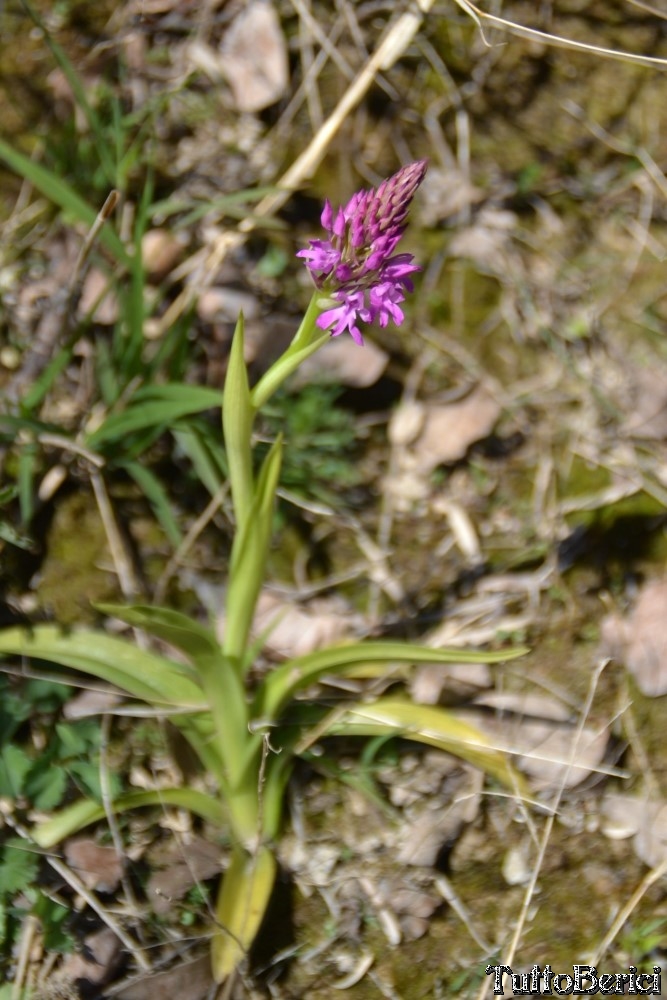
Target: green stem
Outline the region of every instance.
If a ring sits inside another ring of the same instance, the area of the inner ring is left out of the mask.
[[[256,411],[266,403],[287,377],[295,371],[305,359],[315,352],[330,339],[330,335],[325,333],[313,340],[313,336],[317,333],[316,321],[321,312],[321,292],[315,292],[312,297],[301,324],[287,350],[270,368],[254,387],[250,393],[250,400]]]

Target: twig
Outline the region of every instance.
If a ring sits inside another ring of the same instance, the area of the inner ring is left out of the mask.
[[[98,469],[93,469],[90,474],[91,482],[106,536],[114,566],[124,597],[130,599],[137,596],[141,590],[130,558],[118,527],[108,493],[103,479]]]

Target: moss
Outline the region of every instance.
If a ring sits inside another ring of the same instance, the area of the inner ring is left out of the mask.
[[[40,605],[63,624],[82,624],[95,618],[92,602],[117,599],[119,595],[116,580],[111,568],[111,560],[104,531],[94,499],[90,494],[78,492],[59,502],[47,539],[47,551],[36,590]]]

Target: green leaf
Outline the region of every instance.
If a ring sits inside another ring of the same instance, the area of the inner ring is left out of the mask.
[[[252,718],[276,720],[297,691],[313,683],[325,674],[347,674],[367,664],[416,663],[500,663],[526,654],[528,650],[523,647],[496,652],[486,651],[472,651],[458,648],[440,649],[395,641],[369,642],[329,647],[285,662],[267,674],[259,686],[251,714]]]
[[[34,441],[30,441],[22,446],[19,454],[18,487],[22,522],[27,525],[32,519],[35,507],[35,478],[37,462],[37,448]]]
[[[130,792],[113,800],[113,811],[119,814],[137,808],[168,805],[184,809],[219,827],[224,827],[228,815],[222,801],[208,794],[190,788],[177,787],[162,789]],[[104,819],[106,815],[104,806],[94,801],[85,799],[78,801],[44,822],[39,824],[31,831],[33,840],[43,849],[50,849],[67,837],[89,825]]]
[[[22,793],[25,779],[30,770],[32,763],[26,754],[17,746],[10,744],[0,748],[0,797],[15,799]]]
[[[187,675],[183,666],[162,656],[139,649],[134,643],[99,631],[77,630],[66,632],[54,625],[41,625],[33,628],[15,627],[0,630],[0,652],[43,659],[76,669],[116,685],[131,695],[165,710],[166,715],[170,707],[189,708],[193,711],[205,709],[201,688]]]
[[[228,478],[228,469],[224,451],[219,442],[219,433],[211,428],[196,426],[192,420],[188,426],[182,426],[175,429],[173,435],[178,446],[189,459],[192,465],[197,478],[205,487],[212,497],[217,495],[224,480]]]
[[[93,605],[104,614],[116,618],[132,626],[146,630],[159,639],[184,652],[194,665],[198,657],[213,655],[221,650],[214,632],[182,613],[172,609],[145,605],[119,605],[101,602]],[[194,679],[198,678],[196,670],[180,665]]]
[[[88,760],[78,760],[69,762],[67,769],[70,775],[74,780],[80,792],[90,796],[97,802],[101,804],[103,800],[102,782],[99,764]],[[119,775],[112,773],[108,773],[108,783],[109,793],[112,798],[120,796],[122,785]]]
[[[257,934],[267,909],[275,881],[277,867],[275,857],[269,847],[262,844],[252,856],[240,847],[234,848],[228,868],[224,876],[216,909],[216,925],[211,944],[212,971],[215,982],[221,983],[230,976],[244,959]]]
[[[152,427],[168,427],[181,417],[221,406],[222,395],[219,391],[206,388],[177,383],[156,387],[146,387],[137,391],[124,411],[109,415],[100,427],[87,437],[85,445],[93,450],[116,441],[121,441],[126,435]]]
[[[123,462],[123,466],[135,481],[150,504],[171,545],[176,547],[181,543],[183,536],[173,512],[170,500],[167,493],[158,477],[144,464],[134,461]]]
[[[182,651],[188,656],[204,690],[208,708],[213,716],[219,751],[229,783],[232,787],[243,762],[246,743],[250,741],[245,693],[239,674],[234,668],[232,659],[224,654],[214,633],[182,613],[169,609],[138,605],[129,607],[104,604],[98,606],[105,613],[116,616],[132,625],[143,628]],[[173,719],[178,724],[178,716]]]
[[[31,913],[39,920],[44,940],[44,947],[46,951],[56,951],[61,953],[74,951],[75,941],[68,927],[70,921],[71,907],[59,903],[40,892],[37,897]]]
[[[34,808],[40,811],[49,811],[59,805],[64,797],[67,785],[67,772],[62,766],[54,764],[48,757],[42,757],[35,761],[26,779],[23,794]]]
[[[247,371],[244,355],[244,320],[241,312],[234,332],[224,388],[222,419],[225,445],[228,463],[232,497],[236,521],[237,532],[241,532],[250,516],[253,499],[253,485],[251,437],[255,411],[251,403]]]
[[[268,452],[259,474],[252,505],[242,527],[235,536],[230,563],[226,610],[226,626],[223,645],[226,653],[241,665],[254,614],[257,600],[264,576],[265,565],[271,538],[273,509],[282,458],[282,441],[279,437]]]
[[[22,988],[17,992],[16,989],[16,984],[6,984],[0,985],[0,1000],[30,1000],[31,992],[28,987]],[[2,944],[2,934],[0,934],[0,944]]]
[[[0,896],[11,896],[31,885],[36,879],[39,861],[39,854],[31,849],[21,838],[8,838],[0,854]]]
[[[24,178],[46,197],[89,229],[94,225],[98,212],[82,199],[70,185],[56,174],[16,150],[0,139],[0,158],[4,160],[12,170]],[[99,235],[100,243],[113,254],[117,261],[125,267],[129,269],[131,259],[123,244],[108,222],[102,228]]]
[[[343,717],[333,720],[326,733],[330,735],[383,735],[390,734],[439,748],[466,760],[495,777],[512,790],[526,795],[525,782],[512,767],[507,755],[496,751],[483,733],[448,711],[439,707],[418,705],[408,700],[388,697],[367,704],[359,703],[347,709]]]
[[[73,722],[60,722],[56,724],[55,728],[59,743],[57,750],[58,760],[64,760],[71,757],[88,756],[92,750],[98,750],[100,741],[100,730],[98,718],[84,718]]]
[[[0,539],[25,551],[31,551],[34,547],[34,543],[32,539],[26,536],[19,534],[7,521],[0,521]]]

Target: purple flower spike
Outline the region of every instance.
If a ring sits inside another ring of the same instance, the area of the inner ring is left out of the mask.
[[[328,240],[311,240],[309,248],[298,252],[297,256],[304,259],[318,289],[339,305],[325,310],[317,320],[318,326],[336,336],[347,330],[358,344],[363,345],[363,336],[357,324],[359,320],[367,324],[377,321],[382,328],[392,319],[398,326],[405,318],[399,304],[404,301],[406,291],[414,290],[409,275],[420,268],[413,263],[413,256],[407,253],[393,254],[404,232],[411,201],[427,170],[427,161],[421,160],[407,165],[374,189],[357,192],[344,207],[335,211],[327,198],[321,217],[322,226],[329,234]]]

